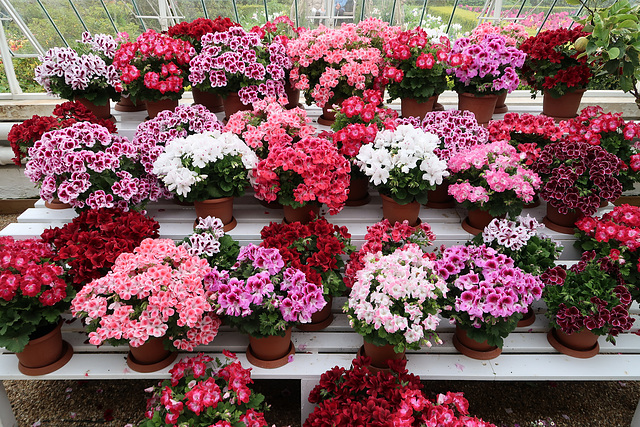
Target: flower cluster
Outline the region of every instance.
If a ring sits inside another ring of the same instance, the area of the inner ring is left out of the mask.
[[[251,171],[256,165],[257,157],[245,143],[232,133],[216,131],[189,135],[184,138],[177,138],[168,142],[163,153],[160,154],[154,163],[153,173],[159,177],[169,191],[174,192],[180,200],[193,201],[199,201],[216,198],[239,196],[243,194],[251,176]]]
[[[604,148],[581,141],[558,141],[544,147],[537,160],[531,167],[541,177],[543,184],[540,189],[540,197],[563,213],[578,211],[585,216],[591,216],[595,214],[600,205],[601,200],[613,201],[620,197],[622,190],[622,185],[616,177],[624,167],[624,163],[616,156],[607,152]]]
[[[159,222],[134,211],[125,211],[113,208],[99,208],[85,211],[64,226],[47,229],[42,234],[42,239],[46,242],[51,244],[56,251],[54,259],[63,262],[69,282],[79,289],[85,284],[107,274],[120,254],[126,252],[131,252],[146,238],[157,238],[159,234]]]
[[[618,179],[622,185],[624,191],[633,189],[634,183],[640,180],[640,155],[637,148],[632,142],[640,138],[640,125],[634,121],[626,122],[622,117],[622,113],[605,113],[601,106],[590,106],[583,109],[578,117],[558,123],[560,130],[566,134],[564,138],[568,141],[583,141],[593,145],[599,145],[608,152],[618,157],[624,164],[619,173]]]
[[[496,26],[489,22],[484,22],[473,29],[470,37],[474,40],[482,40],[488,35],[495,34],[499,34],[505,37],[507,45],[517,47],[526,39],[530,36],[529,35],[526,29],[523,25],[513,22],[508,23],[505,25]]]
[[[401,222],[396,222],[392,225],[387,219],[383,219],[382,221],[367,227],[363,245],[358,252],[354,252],[350,255],[350,259],[345,270],[345,283],[351,288],[356,278],[356,274],[364,265],[364,257],[368,254],[374,254],[380,252],[384,255],[389,255],[399,248],[403,248],[406,244],[412,244],[416,245],[425,253],[436,237],[428,223],[422,223],[414,227],[408,225],[408,221]]]
[[[448,162],[451,157],[459,152],[464,151],[477,145],[482,145],[486,143],[488,138],[488,134],[487,129],[478,124],[474,114],[470,111],[450,110],[448,111],[436,111],[426,113],[424,119],[421,121],[413,117],[397,120],[398,124],[411,124],[424,130],[425,132],[437,135],[440,139],[440,143],[435,152],[439,159]]]
[[[21,165],[27,154],[29,149],[36,141],[40,139],[45,132],[52,130],[68,127],[77,122],[86,121],[106,127],[111,134],[117,131],[116,127],[112,121],[105,119],[99,119],[81,103],[77,102],[67,102],[56,105],[51,116],[43,116],[35,115],[31,118],[19,123],[13,125],[8,133],[7,140],[9,141],[14,154],[13,162],[17,165]]]
[[[511,92],[518,87],[520,80],[516,71],[523,66],[526,56],[522,51],[508,44],[506,38],[499,34],[490,34],[477,41],[467,37],[462,37],[456,40],[452,46],[449,58],[449,67],[446,73],[453,75],[455,90],[460,93],[464,92],[483,95],[505,92]]]
[[[381,44],[381,40],[389,29],[388,24],[377,19],[371,18],[355,24],[344,24],[339,28],[331,29],[321,25],[317,29],[302,31],[298,39],[292,40],[287,44],[287,52],[294,62],[290,77],[296,88],[305,91],[305,96],[308,103],[315,102],[319,107],[323,107],[331,101],[335,103],[355,95],[361,95],[364,90],[373,88],[375,79],[379,78],[382,61],[382,54],[376,44]]]
[[[400,125],[394,130],[385,130],[377,134],[373,143],[361,146],[355,162],[363,173],[368,176],[375,187],[383,194],[393,198],[398,203],[405,204],[416,200],[420,203],[425,203],[427,191],[442,183],[444,178],[449,175],[445,161],[440,160],[435,153],[440,141],[436,135],[424,131],[411,125]]]
[[[477,245],[484,244],[513,259],[515,266],[521,269],[526,273],[540,275],[549,268],[555,267],[555,262],[559,257],[563,246],[545,234],[545,226],[529,215],[525,217],[519,216],[514,220],[494,218],[485,228],[482,233],[476,236],[472,242]]]
[[[251,244],[240,249],[237,263],[229,270],[218,270],[216,266],[205,279],[214,307],[218,314],[224,316],[225,321],[236,327],[242,332],[258,338],[275,335],[284,336],[288,328],[299,323],[310,323],[311,315],[323,308],[326,303],[322,291],[322,287],[308,281],[302,271],[292,267],[285,267],[285,262],[277,249],[261,247]]]
[[[443,303],[443,317],[455,320],[456,324],[464,329],[471,338],[479,342],[487,340],[489,345],[502,347],[503,339],[516,327],[517,323],[533,301],[541,297],[544,286],[539,277],[525,272],[514,265],[514,260],[485,245],[470,246],[454,246],[444,249],[435,264],[435,271],[447,281],[448,291],[446,299]]]
[[[149,101],[164,99],[180,99],[184,90],[187,68],[191,59],[195,55],[195,50],[189,42],[149,29],[140,35],[135,42],[123,43],[117,51],[113,60],[113,65],[122,72],[121,77],[123,85],[122,90],[129,93],[133,101],[142,99]]]
[[[25,168],[25,174],[31,181],[40,185],[40,195],[45,201],[50,201],[57,197],[61,201],[79,210],[92,208],[115,207],[127,210],[131,207],[137,207],[149,200],[157,200],[161,192],[155,178],[145,173],[140,161],[140,154],[137,147],[126,138],[109,133],[109,128],[87,122],[78,122],[69,127],[45,133],[28,151],[29,159]]]
[[[467,150],[459,152],[450,158],[448,165],[452,174],[450,178],[449,194],[469,209],[481,209],[489,212],[494,216],[501,216],[507,214],[514,216],[520,213],[525,203],[532,201],[536,190],[540,187],[541,181],[539,176],[525,166],[517,150],[506,141],[498,141],[487,144],[475,146]]]
[[[229,235],[225,234],[223,222],[218,218],[209,216],[204,218],[200,218],[196,225],[193,233],[183,239],[181,246],[185,247],[190,256],[195,256],[206,259],[211,267],[217,266],[221,269],[229,269],[236,263],[239,252],[239,244]]]
[[[64,280],[62,267],[51,261],[55,256],[51,246],[40,239],[32,239],[16,241],[10,236],[0,237],[0,320],[3,326],[0,332],[0,346],[12,352],[21,352],[29,341],[31,335],[38,329],[51,324],[55,325],[59,322],[61,313],[68,309],[69,303],[75,292]]]
[[[306,224],[295,222],[289,224],[272,222],[261,230],[262,242],[259,246],[278,249],[286,265],[298,269],[304,273],[308,281],[322,287],[324,295],[341,296],[346,290],[341,272],[344,265],[343,256],[348,256],[353,250],[350,240],[351,236],[346,228],[330,224],[324,217],[319,217]]]
[[[291,69],[291,61],[287,55],[285,46],[276,40],[265,46],[257,33],[245,31],[242,27],[231,27],[226,32],[210,33],[206,34],[201,38],[202,50],[191,60],[189,80],[198,89],[225,95],[231,92],[237,92],[243,104],[250,105],[261,97],[286,97],[284,90],[284,81],[286,70]]]
[[[445,426],[496,427],[491,424],[469,415],[469,404],[461,393],[448,392],[437,396],[435,401],[427,399],[419,377],[408,373],[406,369],[406,360],[389,360],[390,371],[373,373],[367,367],[369,360],[366,356],[353,359],[351,370],[336,366],[322,375],[319,382],[310,393],[309,402],[317,405],[304,423],[303,427],[318,427],[332,425],[344,427],[358,427],[368,425],[401,426],[414,427],[423,426],[430,427]]]
[[[289,145],[298,140],[314,135],[316,131],[315,127],[310,124],[311,120],[303,109],[296,107],[290,110],[286,109],[274,99],[268,99],[255,102],[252,111],[240,111],[230,116],[224,130],[238,135],[254,151],[260,159],[266,159],[270,145]]]
[[[49,94],[54,94],[73,101],[79,98],[85,98],[99,105],[105,105],[109,99],[117,100],[122,87],[118,68],[112,63],[118,44],[123,40],[104,34],[98,34],[94,36],[85,31],[76,48],[66,47],[55,47],[48,50],[44,55],[39,58],[41,64],[34,69],[35,79],[45,90]]]
[[[252,392],[248,385],[253,383],[249,369],[244,369],[233,353],[223,350],[225,361],[202,354],[181,359],[169,371],[171,378],[163,381],[149,390],[154,394],[147,402],[146,420],[138,426],[143,427],[157,427],[198,424],[223,427],[234,425],[261,427],[267,427],[263,412],[268,409],[262,394]]]
[[[447,36],[441,36],[436,40],[432,40],[424,29],[417,27],[417,28],[397,33],[385,40],[384,47],[385,60],[386,64],[384,69],[382,83],[385,84],[391,100],[398,98],[409,98],[414,99],[418,102],[426,102],[430,97],[441,94],[447,89],[447,75],[446,70],[449,53],[451,49],[449,40]]]
[[[230,27],[241,26],[239,23],[234,22],[229,18],[219,16],[213,20],[206,18],[198,18],[190,22],[180,22],[168,28],[167,34],[172,37],[181,39],[190,43],[194,48],[197,53],[201,52],[202,48],[200,41],[205,34],[223,32],[228,31]]]
[[[547,92],[553,97],[557,98],[567,93],[586,88],[593,75],[588,62],[588,57],[582,54],[575,48],[574,44],[578,38],[589,35],[583,31],[583,26],[579,25],[569,28],[562,28],[542,31],[526,40],[520,45],[520,49],[526,54],[526,59],[520,73],[524,81],[530,86],[533,98],[538,91]]]
[[[213,340],[217,334],[220,320],[212,311],[209,292],[205,289],[203,279],[211,270],[206,260],[189,255],[184,247],[178,246],[170,239],[146,239],[131,253],[124,253],[119,256],[108,274],[85,285],[72,301],[71,309],[74,316],[85,320],[89,332],[89,343],[99,345],[106,341],[116,345],[128,342],[132,347],[139,347],[153,337],[163,338],[178,350],[192,351],[196,346],[207,344]]]
[[[619,262],[620,271],[628,284],[632,285],[630,290],[635,301],[640,301],[640,289],[638,285],[640,277],[640,265],[639,261],[640,251],[640,207],[623,204],[606,213],[600,217],[585,217],[575,222],[578,229],[576,246],[584,250],[595,250],[598,257],[608,257],[615,261]]]
[[[419,350],[423,345],[432,347],[431,338],[438,344],[443,343],[435,332],[439,319],[437,315],[440,311],[439,300],[446,296],[447,286],[443,278],[435,274],[436,268],[433,259],[423,252],[419,246],[410,243],[385,256],[381,252],[365,254],[362,260],[364,266],[356,272],[356,278],[351,289],[349,298],[343,309],[347,314],[351,327],[367,341],[376,345],[390,344],[394,346],[394,351],[399,353],[407,349]]]
[[[344,157],[339,154],[336,146],[333,142],[323,138],[309,136],[293,143],[276,142],[272,140],[267,157],[259,162],[254,172],[256,197],[269,202],[277,200],[284,205],[299,207],[311,202],[323,203],[329,206],[329,214],[335,214],[342,209],[347,198],[347,189],[349,185],[350,164]]]
[[[267,22],[262,26],[254,26],[250,31],[258,33],[263,40],[270,42],[274,40],[278,40],[286,46],[289,40],[294,39],[298,37],[303,28],[296,28],[294,22],[286,15],[276,16],[273,20]]]
[[[554,328],[560,329],[567,334],[571,334],[585,328],[597,335],[607,335],[607,340],[615,344],[615,338],[619,333],[629,330],[635,321],[629,314],[629,307],[632,301],[632,297],[620,274],[618,266],[621,260],[615,260],[609,257],[597,258],[595,251],[588,251],[583,253],[580,261],[567,270],[561,266],[554,267],[543,274],[540,278],[545,282],[544,299],[548,309],[546,314]]]

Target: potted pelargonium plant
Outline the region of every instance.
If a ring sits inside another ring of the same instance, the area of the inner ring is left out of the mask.
[[[400,97],[401,103],[401,112],[403,117],[416,117],[423,118],[426,112],[432,111],[437,96],[447,90],[447,71],[449,52],[451,48],[449,38],[441,35],[438,39],[430,37],[423,28],[417,28],[393,34],[386,38],[383,49],[385,64],[382,81],[390,97],[391,101]]]
[[[295,222],[289,224],[272,222],[261,230],[262,242],[259,246],[278,249],[286,267],[290,266],[302,271],[305,275],[308,281],[321,288],[325,299],[327,303],[322,310],[313,314],[311,322],[296,326],[300,329],[308,331],[322,330],[334,320],[331,310],[333,297],[343,296],[347,289],[341,272],[344,265],[343,257],[349,256],[355,248],[351,244],[350,235],[345,227],[330,224],[324,217],[319,217],[306,224]]]
[[[469,415],[469,405],[462,393],[454,393],[438,394],[433,401],[427,397],[419,377],[408,373],[405,360],[390,361],[390,368],[388,372],[377,372],[368,367],[368,357],[354,358],[351,369],[337,366],[322,374],[319,382],[310,393],[309,402],[317,405],[304,423],[303,427],[325,426],[329,419],[335,425],[346,427],[356,427],[375,424],[391,426],[399,425],[411,427],[425,426],[453,426],[496,427],[491,424]]]
[[[141,164],[139,149],[125,137],[110,133],[108,128],[88,122],[78,122],[69,127],[51,131],[44,134],[28,151],[29,159],[25,168],[25,175],[40,187],[40,196],[46,201],[50,202],[56,199],[78,210],[105,208],[140,209],[148,200],[156,200],[160,192],[156,178],[147,174]]]
[[[233,215],[233,197],[241,196],[245,191],[257,162],[257,158],[253,151],[233,133],[214,130],[213,132],[189,135],[184,138],[176,138],[166,144],[165,150],[154,162],[153,171],[170,191],[176,194],[180,201],[194,202],[197,217],[215,216],[221,219],[225,225],[224,232],[232,229],[238,224]]]
[[[61,329],[63,323],[61,314],[69,308],[71,300],[75,294],[73,287],[65,282],[62,267],[53,260],[55,254],[51,246],[40,239],[31,239],[16,241],[11,237],[5,236],[0,238],[0,336],[0,346],[17,355],[19,362],[19,371],[27,375],[41,375],[52,372],[65,365],[70,360],[74,349],[66,342],[62,340]]]
[[[562,251],[562,245],[545,234],[545,226],[529,215],[524,216],[518,216],[515,220],[494,218],[481,233],[469,243],[477,246],[483,244],[494,249],[500,253],[507,255],[514,261],[514,265],[526,273],[539,276],[549,268],[553,268]],[[518,323],[517,327],[530,326],[535,320],[535,313],[530,305],[528,311]],[[539,299],[539,294],[533,300]]]
[[[463,110],[451,110],[447,111],[435,111],[426,113],[422,120],[413,117],[398,119],[396,124],[411,124],[439,137],[439,144],[434,151],[439,159],[448,163],[449,159],[459,152],[487,142],[487,129],[479,125],[473,113]],[[453,197],[448,193],[449,177],[445,177],[442,184],[427,192],[427,207],[439,209],[450,208],[456,206]]]
[[[149,29],[137,37],[135,41],[121,44],[116,53],[113,60],[113,65],[121,71],[122,86],[120,90],[128,94],[133,101],[144,100],[147,105],[147,110],[150,118],[155,117],[159,111],[167,109],[175,109],[184,91],[185,81],[190,60],[196,52],[189,42]]]
[[[329,209],[329,214],[337,214],[344,206],[347,197],[347,189],[349,184],[350,164],[338,151],[336,144],[325,138],[309,136],[289,144],[286,140],[271,141],[267,157],[259,161],[254,172],[254,188],[256,197],[267,202],[279,201],[283,206],[285,220],[289,222],[309,222],[313,214],[317,215],[321,204],[326,204]]]
[[[547,336],[548,340],[553,347],[564,354],[581,358],[594,357],[599,351],[598,336],[606,336],[606,340],[615,344],[615,338],[619,333],[630,330],[635,320],[629,315],[629,307],[632,301],[632,297],[619,270],[619,266],[623,260],[606,256],[598,259],[594,250],[583,253],[580,261],[569,268],[558,266],[548,270],[541,276],[546,285],[543,297],[547,307],[546,315],[549,319],[552,329]]]
[[[86,121],[106,127],[111,134],[117,131],[116,127],[112,121],[98,118],[82,104],[78,102],[66,102],[61,104],[56,105],[51,116],[44,116],[34,115],[29,119],[13,125],[8,133],[7,140],[9,141],[14,154],[13,163],[19,166],[25,161],[28,153],[28,149],[48,131],[68,127],[77,122]]]
[[[560,140],[544,147],[537,160],[533,163],[532,168],[541,178],[543,183],[539,192],[541,198],[547,202],[547,214],[543,221],[548,228],[561,233],[573,234],[575,221],[583,216],[592,216],[598,211],[602,200],[612,202],[622,195],[622,185],[617,178],[620,172],[625,166],[621,159],[610,153],[600,146],[590,144],[583,140],[570,141]]]
[[[55,251],[53,259],[62,263],[65,267],[67,280],[79,291],[85,283],[106,275],[113,265],[117,257],[122,253],[131,252],[146,238],[158,238],[160,224],[155,220],[135,211],[125,211],[115,208],[102,208],[98,209],[90,209],[81,213],[70,222],[61,227],[45,229],[41,236],[44,241],[52,245]]]
[[[355,164],[355,159],[362,145],[373,143],[378,132],[385,129],[395,129],[398,115],[396,111],[390,108],[384,108],[382,95],[379,90],[368,89],[363,92],[362,97],[358,96],[350,97],[343,101],[340,107],[336,107],[335,122],[330,126],[334,132],[331,136],[333,140],[337,145],[340,153],[351,162],[351,170],[349,190],[349,194],[346,204],[348,206],[360,206],[370,202],[370,197],[368,189],[369,180]]]
[[[77,40],[75,47],[55,47],[49,50],[39,58],[41,63],[34,69],[35,79],[44,89],[47,94],[60,96],[71,101],[79,101],[94,113],[98,118],[105,119],[110,117],[110,100],[119,101],[122,87],[119,70],[112,62],[117,49],[120,43],[128,39],[128,35],[124,33],[119,34],[117,38],[104,34],[92,35],[88,32],[83,32],[81,40]]]
[[[478,145],[457,153],[449,159],[448,166],[451,171],[449,193],[468,210],[468,215],[462,224],[463,228],[471,234],[478,234],[495,217],[507,216],[516,217],[522,210],[525,203],[532,201],[536,191],[540,187],[541,181],[539,176],[525,165],[516,149],[506,141],[498,141],[482,145]]]
[[[420,205],[428,201],[427,191],[435,189],[436,185],[442,184],[444,178],[448,176],[446,162],[439,159],[435,152],[440,141],[436,135],[424,131],[411,125],[400,125],[394,130],[385,130],[377,134],[373,143],[362,146],[356,158],[356,163],[362,172],[368,177],[375,188],[380,192],[383,202],[383,216],[392,222],[408,220],[410,225],[417,225]],[[400,206],[401,212],[393,211],[396,206]]]
[[[604,213],[601,217],[590,217],[586,216],[575,222],[577,240],[574,245],[583,251],[594,250],[598,258],[607,257],[618,262],[619,269],[635,301],[640,301],[640,283],[639,256],[640,242],[637,237],[640,230],[640,207],[624,204],[614,207],[612,211]]]
[[[579,107],[580,101],[585,90],[593,75],[587,56],[580,54],[585,50],[577,43],[580,38],[588,35],[580,24],[569,28],[562,28],[541,31],[536,35],[527,39],[520,45],[520,49],[526,54],[526,60],[519,72],[524,82],[531,87],[532,99],[536,96],[537,92],[543,92],[543,114],[556,118],[568,119],[574,117]]]
[[[285,97],[284,84],[286,70],[291,68],[291,59],[287,56],[285,46],[276,39],[266,46],[257,33],[247,31],[240,27],[232,27],[223,32],[205,34],[201,39],[202,50],[191,60],[189,70],[189,79],[192,85],[200,90],[217,93],[223,97],[225,112],[227,118],[239,110],[248,110],[253,102],[268,96],[278,98]]]
[[[526,55],[516,47],[509,45],[506,38],[499,34],[488,35],[477,41],[467,37],[458,38],[452,45],[449,60],[450,65],[446,72],[453,78],[454,88],[459,96],[458,109],[472,111],[480,124],[486,125],[490,120],[495,108],[497,97],[500,93],[511,92],[518,87],[520,80],[516,71],[524,64]]]
[[[528,306],[542,295],[543,283],[538,276],[527,273],[515,266],[512,258],[484,245],[475,245],[462,246],[456,245],[444,249],[436,260],[435,270],[448,284],[446,296],[440,303],[442,307],[442,317],[455,322],[456,326],[454,345],[463,354],[476,359],[485,360],[497,357],[501,352],[505,337],[516,328],[517,323],[528,310]]]
[[[127,361],[129,368],[142,372],[150,372],[164,368],[175,360],[178,350],[192,351],[196,346],[208,344],[217,336],[220,320],[213,311],[210,292],[205,288],[204,279],[212,270],[207,261],[188,254],[186,248],[177,245],[170,239],[149,239],[144,239],[132,253],[123,253],[116,260],[108,274],[85,285],[72,301],[71,310],[74,316],[83,320],[89,333],[89,342],[95,346],[107,342],[113,345],[129,344],[130,349]]]
[[[383,369],[388,367],[387,360],[392,359],[403,358],[406,349],[419,350],[423,345],[432,346],[431,340],[438,344],[443,343],[435,332],[439,320],[440,306],[439,301],[447,295],[446,281],[436,274],[436,266],[432,258],[427,256],[418,245],[410,243],[385,256],[380,252],[367,254],[362,258],[363,266],[357,273],[348,300],[343,309],[347,314],[351,327],[364,338],[364,344],[359,353],[371,358],[372,366]]]
[[[205,279],[212,303],[217,313],[224,316],[225,322],[235,327],[241,332],[249,335],[249,346],[247,350],[247,359],[254,365],[265,368],[276,368],[287,364],[296,350],[291,340],[291,328],[298,323],[309,323],[313,314],[323,308],[326,304],[321,286],[317,286],[307,280],[304,272],[293,267],[287,267],[278,249],[261,247],[250,244],[241,248],[237,263],[228,270],[220,270],[215,267]]]
[[[361,95],[364,90],[374,88],[376,79],[381,77],[382,54],[381,50],[385,32],[391,31],[389,25],[378,19],[370,18],[355,24],[345,24],[338,28],[330,29],[321,24],[317,29],[302,31],[298,38],[289,42],[286,49],[294,64],[290,74],[291,80],[297,88],[304,92],[308,104],[314,102],[324,110],[318,122],[324,125],[331,125],[335,119],[335,111],[331,111],[333,104],[338,105],[348,97]]]
[[[253,392],[249,387],[252,382],[250,370],[243,368],[236,355],[223,349],[224,360],[199,353],[198,355],[184,358],[175,364],[169,371],[171,378],[161,382],[150,390],[153,394],[147,401],[146,420],[139,424],[139,427],[163,427],[167,425],[215,425],[239,425],[259,427],[265,427],[264,412],[268,410],[262,394]]]
[[[219,218],[209,216],[199,219],[192,234],[184,238],[181,245],[186,248],[189,255],[206,259],[211,267],[217,266],[221,269],[229,269],[236,263],[240,248],[239,243],[230,236],[224,232],[224,224]]]

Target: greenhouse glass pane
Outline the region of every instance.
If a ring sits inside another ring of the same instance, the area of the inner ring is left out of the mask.
[[[104,3],[119,32],[127,32],[133,40],[144,31],[141,21],[137,18],[135,18],[136,12],[133,3],[129,0],[117,0],[115,1],[104,1]],[[99,0],[88,0],[91,1],[99,2]]]
[[[451,21],[450,29],[450,33],[465,33],[470,32],[478,25],[478,18],[482,10],[482,3],[474,0],[460,0],[457,5],[454,11],[453,18]]]
[[[249,29],[257,25],[262,25],[266,22],[265,5],[264,0],[236,0],[236,5],[239,17],[239,23],[247,29]],[[273,1],[268,1],[268,8],[276,8]]]
[[[12,0],[11,2],[14,8],[21,16],[27,26],[44,49],[46,50],[52,47],[64,46],[64,43],[38,3],[32,0]],[[77,19],[72,20],[77,22]]]
[[[99,1],[93,0],[72,0],[72,1],[82,20],[92,34],[109,34],[115,36],[116,31],[110,20],[105,9]]]
[[[180,0],[175,2],[177,5],[177,9],[176,14],[183,18],[177,18],[175,22],[191,22],[196,19],[205,17],[204,12],[202,6],[202,2],[199,0]]]
[[[156,18],[147,18],[150,16],[159,16],[158,4],[157,0],[133,0],[134,12],[136,5],[138,13],[134,14],[145,18],[141,18],[146,26],[147,29],[153,29],[159,32],[162,30],[159,20]]]
[[[404,4],[404,9],[403,14],[402,21],[396,19],[396,25],[401,25],[405,29],[411,29],[419,26],[420,20],[425,4],[426,0],[407,0]],[[426,8],[425,11],[426,14]]]
[[[56,26],[68,44],[73,45],[76,40],[80,39],[84,28],[81,23],[68,0],[53,0],[43,1],[41,0],[46,10]]]
[[[232,0],[206,0],[205,5],[210,19],[214,19],[219,16],[225,17],[229,17],[233,21],[237,22],[238,20],[236,16]]]
[[[394,0],[365,0],[364,5],[364,18],[371,18],[371,17],[380,19],[386,22],[390,22],[393,8],[394,10]],[[395,7],[397,11],[398,6],[396,1]]]

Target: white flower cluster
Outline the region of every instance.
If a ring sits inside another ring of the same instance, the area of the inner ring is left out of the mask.
[[[439,159],[434,151],[438,146],[440,142],[437,136],[410,125],[399,125],[395,131],[387,130],[378,133],[373,143],[362,146],[356,158],[356,162],[365,175],[370,177],[372,183],[376,185],[385,184],[392,173],[401,174],[406,174],[417,167],[423,172],[422,179],[428,181],[430,185],[437,185],[442,183],[444,177],[448,176],[447,163]]]
[[[541,232],[546,228],[544,224],[539,223],[537,219],[527,214],[527,217],[518,216],[515,221],[504,219],[493,219],[483,232],[483,239],[486,244],[491,244],[494,240],[500,245],[512,250],[516,251],[527,245],[527,243],[531,237],[537,234],[541,237],[545,237]]]
[[[208,216],[205,218],[200,218],[199,222],[195,228],[195,232],[188,237],[188,242],[185,242],[181,245],[186,248],[190,256],[196,256],[200,257],[205,256],[210,257],[220,252],[220,240],[225,234],[223,230],[224,224],[219,218]]]
[[[168,142],[163,153],[159,155],[153,165],[153,173],[157,175],[169,190],[184,197],[190,192],[193,185],[208,178],[207,174],[200,173],[199,170],[204,168],[227,156],[241,155],[243,166],[250,171],[256,166],[258,159],[254,152],[236,135],[228,132],[222,133],[216,130],[212,132],[190,135],[184,138],[178,138]]]

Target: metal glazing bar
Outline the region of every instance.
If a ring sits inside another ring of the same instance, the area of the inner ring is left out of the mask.
[[[557,2],[557,0],[554,0],[548,11],[536,34],[539,34],[542,29],[543,28],[551,13]]]
[[[365,0],[361,0],[361,4],[360,19],[358,20],[362,21],[364,20],[365,10]],[[355,9],[355,0],[354,1],[354,11]]]
[[[299,25],[298,7],[298,0],[294,0],[295,16],[295,26],[298,27]]]
[[[49,21],[54,28],[56,32],[62,40],[65,45],[65,46],[69,47],[69,45],[50,15],[42,3],[41,0],[37,0],[37,2],[40,6],[44,12]]]
[[[447,27],[445,31],[448,33],[450,30],[455,12],[459,2],[459,0],[455,0],[453,7],[448,23]]]
[[[4,26],[2,25],[2,21],[0,21],[0,53],[2,57],[5,73],[9,86],[12,95],[22,94],[23,93],[18,81],[15,75],[15,71],[13,65],[13,61],[10,48],[9,48],[4,30]]]
[[[393,25],[393,21],[395,16],[395,11],[397,0],[393,0],[393,2],[391,14],[389,24],[392,25]]]
[[[89,31],[88,28],[80,15],[74,3],[73,4],[73,0],[69,0],[69,2],[73,10],[84,29],[85,31]]]
[[[580,8],[575,15],[576,18],[580,16],[581,13],[584,9],[584,5],[582,2]],[[575,22],[573,20],[569,26],[570,30]]]
[[[419,26],[421,27],[422,25],[426,10],[428,2],[428,0],[424,0],[423,6],[419,23],[418,27]]]
[[[522,0],[522,2],[517,13],[516,18],[519,18],[524,8],[526,1],[527,0]]]
[[[265,14],[266,21],[269,21],[269,18],[267,4],[267,0],[263,0],[263,2]]]
[[[207,8],[205,3],[204,0],[200,0],[203,9],[204,17],[207,19],[209,19],[209,16]]]
[[[239,16],[237,7],[236,2],[236,0],[232,0],[233,10],[234,8],[235,20],[238,24],[239,22]]]
[[[105,11],[110,22],[114,29],[116,34],[119,33],[118,29],[105,3],[104,4],[104,0],[100,0],[102,6]]]
[[[45,51],[28,27],[24,22],[11,3],[7,0],[0,0],[0,4],[7,10],[14,22],[19,28],[38,52],[40,55],[44,55]]]
[[[136,0],[131,0],[133,6],[136,14],[137,16],[141,15],[139,8],[137,4]],[[140,21],[144,31],[148,30],[147,29],[147,27],[143,19],[139,17],[139,21]]]

